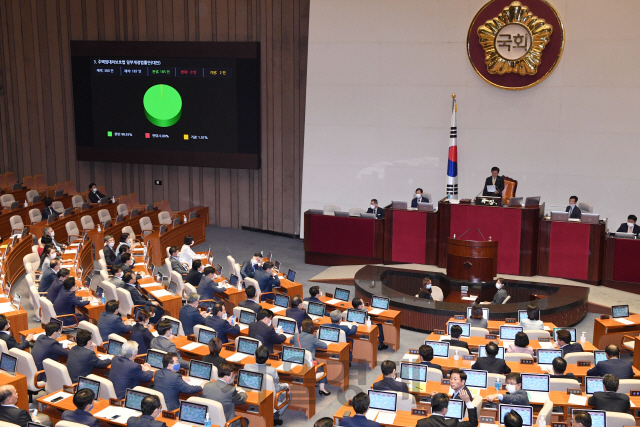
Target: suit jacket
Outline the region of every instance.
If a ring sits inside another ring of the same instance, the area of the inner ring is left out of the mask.
[[[324,302],[319,299],[320,298],[314,297],[307,297],[302,300],[304,301],[311,302],[322,303]]]
[[[506,290],[503,285],[503,287],[496,292],[492,301],[492,304],[502,304],[507,297],[508,295]]]
[[[94,351],[85,347],[81,347],[77,345],[70,349],[66,365],[71,379],[73,383],[78,382],[78,376],[85,376],[92,374],[94,368],[106,368],[111,364],[111,360],[109,359],[102,360],[98,358]]]
[[[226,383],[220,379],[215,381],[206,383],[203,390],[203,397],[217,401],[222,404],[226,420],[230,420],[236,416],[235,411],[235,405],[244,404],[247,398],[247,394],[243,392],[239,392],[234,385]],[[233,427],[238,427],[241,423],[237,421],[230,425]]]
[[[201,296],[201,300],[214,299],[212,300],[220,301],[215,295],[215,293],[222,293],[227,289],[219,286],[212,279],[206,276],[203,276],[200,281],[197,288],[197,293]]]
[[[622,223],[616,232],[628,233],[629,228],[627,223]],[[634,224],[632,233],[637,235],[638,234],[640,233],[640,225],[636,224]]]
[[[133,304],[136,305],[152,306],[151,301],[146,297],[142,295],[135,285],[125,284],[124,289],[130,293]]]
[[[151,345],[151,341],[155,338],[151,332],[140,323],[135,323],[132,327],[131,336],[131,340],[137,342],[139,346],[138,351],[139,354],[145,354]]]
[[[428,368],[433,369],[437,369],[441,371],[443,371],[441,365],[435,364],[428,361],[424,361],[420,362],[422,365],[426,365]]]
[[[55,218],[55,216],[59,216],[61,213],[54,210],[51,206],[47,207],[45,206],[42,210],[42,218],[43,220],[47,220],[49,216],[53,215]]]
[[[83,301],[81,297],[77,297],[74,292],[72,292],[63,288],[58,294],[55,301],[53,305],[55,311],[57,315],[70,314],[74,314],[75,310],[75,307],[82,307],[88,305],[91,301]]]
[[[115,259],[113,265],[122,265],[122,260],[121,258],[122,254],[118,254]]]
[[[109,378],[113,384],[114,390],[118,399],[122,399],[125,397],[126,389],[138,386],[143,382],[149,382],[153,378],[154,372],[152,371],[143,371],[141,365],[129,359],[119,356],[114,356],[111,361],[111,365]]]
[[[40,280],[38,288],[38,292],[47,292],[57,277],[57,273],[51,268],[47,268],[42,274]]]
[[[562,352],[562,357],[564,358],[567,354],[575,352],[583,352],[583,348],[582,348],[581,344],[576,342],[577,343],[568,344],[564,346],[561,348]]]
[[[384,377],[383,379],[373,384],[373,389],[381,391],[392,391],[403,392],[408,393],[409,392],[407,384],[403,382],[399,382],[389,377]]]
[[[205,326],[213,329],[217,332],[217,336],[223,344],[229,342],[227,335],[228,333],[236,335],[240,333],[240,328],[236,321],[235,326],[231,326],[228,321],[221,318],[215,315],[211,315],[205,319]]]
[[[262,293],[272,292],[273,288],[280,286],[280,279],[276,276],[274,277],[261,268],[257,268],[254,274],[253,278],[258,282],[260,289]]]
[[[252,300],[246,300],[244,301],[240,301],[238,305],[241,307],[251,310],[256,313],[256,315],[259,313],[262,308],[259,304]]]
[[[154,379],[154,389],[164,395],[165,402],[168,410],[172,411],[179,408],[179,394],[184,393],[189,394],[198,393],[203,390],[201,386],[195,386],[187,384],[179,373],[168,369],[163,369],[155,372]]]
[[[205,325],[205,319],[200,313],[198,309],[189,305],[183,305],[179,312],[179,319],[182,324],[185,335],[190,335],[194,334],[194,325]]]
[[[276,369],[272,367],[265,364],[259,364],[255,364],[245,365],[244,369],[249,371],[261,373],[264,375],[268,375],[272,377],[274,385],[275,390],[280,391],[287,387],[284,385],[280,385],[278,373]]]
[[[581,212],[580,207],[579,209],[577,205],[575,205],[573,211],[570,213],[569,218],[576,219],[580,219],[581,217]],[[571,208],[571,206],[567,206],[565,212],[570,212]]]
[[[212,363],[218,370],[220,367],[221,363],[226,362],[226,359],[222,358],[221,356],[217,355],[207,354],[209,355],[205,355],[201,360],[208,363]]]
[[[167,424],[164,422],[156,420],[149,415],[142,415],[139,417],[132,417],[127,420],[127,427],[167,427]]]
[[[180,260],[173,257],[171,257],[170,260],[171,264],[171,268],[178,273],[182,275],[186,275],[188,272]]]
[[[448,340],[442,340],[442,341],[451,343],[450,344],[450,346],[464,348],[468,350],[469,350],[469,347],[467,342],[461,340],[455,339],[450,339]]]
[[[324,324],[323,326],[327,327],[331,327],[340,329],[344,331],[347,338],[348,337],[354,335],[357,331],[357,326],[353,324],[350,328],[349,326],[342,324],[338,324],[330,323],[328,324]]]
[[[117,255],[112,248],[107,245],[105,245],[103,249],[106,264],[109,265],[114,265],[115,260],[117,256]]]
[[[14,406],[6,406],[0,405],[0,421],[6,422],[19,425],[22,427],[27,427],[28,423],[32,421],[31,417],[28,411],[23,409],[18,408]]]
[[[24,341],[17,343],[10,330],[8,331],[4,331],[0,332],[0,339],[5,341],[8,350],[13,348],[17,348],[21,350],[27,349],[30,345],[29,341]]]
[[[64,411],[61,416],[61,420],[66,421],[73,422],[85,425],[92,427],[100,427],[100,421],[91,414],[90,412],[77,409],[73,411],[69,410]]]
[[[154,338],[151,342],[151,349],[156,349],[161,350],[167,352],[173,352],[178,355],[178,359],[180,363],[181,368],[188,369],[189,367],[189,362],[183,360],[175,344],[165,336],[159,336]]]
[[[429,199],[425,197],[416,198],[414,197],[411,202],[411,207],[413,208],[417,208],[418,205],[416,204],[421,203],[429,203]]]
[[[499,403],[505,404],[522,405],[527,406],[530,404],[527,392],[524,390],[517,390],[513,393],[503,395],[502,399]]]
[[[450,398],[455,399],[460,399],[459,392],[463,390],[465,390],[469,396],[473,396],[472,395],[469,389],[465,386],[457,392],[453,391],[452,397]]]
[[[103,311],[100,315],[97,324],[101,337],[104,341],[108,341],[110,333],[111,334],[121,335],[123,333],[130,333],[132,329],[132,325],[125,325],[120,315],[114,313],[110,313]]]
[[[478,424],[477,409],[469,405],[468,409],[469,421],[460,421],[456,419],[448,419],[441,416],[436,415],[432,415],[428,418],[424,418],[418,421],[416,427],[476,427]]]
[[[296,307],[297,308],[287,308],[286,311],[286,317],[289,317],[295,320],[296,320],[297,325],[298,329],[300,329],[302,322],[306,319],[310,319],[310,318],[306,312],[306,311]]]
[[[261,321],[255,321],[249,325],[249,337],[257,339],[261,341],[264,346],[268,349],[269,353],[273,353],[273,344],[280,344],[284,342],[287,338],[284,334],[277,334],[272,326],[268,326]]]
[[[376,212],[374,212],[374,210],[370,208],[368,208],[367,213],[374,213],[376,214],[376,218],[379,219],[384,219],[384,209],[379,207],[376,210]]]
[[[46,298],[52,302],[53,303],[56,299],[59,293],[63,288],[63,281],[62,281],[56,276],[48,291],[47,292]]]
[[[247,277],[254,278],[254,274],[255,270],[262,269],[259,265],[253,265],[251,259],[250,260],[246,262],[242,265],[241,272],[242,279],[246,278]]]
[[[339,424],[340,426],[353,427],[381,427],[381,425],[377,422],[367,419],[365,415],[357,414],[350,417],[343,417]]]
[[[109,279],[109,282],[113,284],[116,288],[124,288],[125,286],[125,285],[122,279],[114,276]]]
[[[197,270],[192,268],[188,273],[186,278],[185,281],[189,283],[195,287],[199,287],[198,286],[203,276],[203,273],[202,273]]]
[[[494,180],[492,176],[486,178],[483,192],[483,196],[487,196],[500,197],[502,196],[502,192],[504,189],[504,177],[499,175],[496,179],[496,184],[495,182],[496,189],[499,193],[500,194],[490,193],[487,190],[487,186],[490,185],[494,185],[492,180]]]
[[[603,361],[601,361],[594,367],[588,370],[587,375],[592,376],[603,376],[607,374],[613,374],[619,379],[634,379],[634,374],[631,363],[616,358]]]
[[[575,375],[572,373],[564,373],[566,374],[558,375],[550,375],[550,378],[570,379],[576,379]]]
[[[59,356],[68,356],[69,350],[63,348],[59,342],[43,334],[36,340],[32,349],[31,350],[31,354],[34,360],[36,367],[39,371],[44,369],[43,366],[43,361],[46,359],[51,359],[57,362]]]
[[[99,203],[100,199],[106,197],[105,195],[98,191],[97,191],[94,193],[93,191],[89,191],[88,196],[90,203]]]
[[[596,410],[601,410],[626,413],[630,410],[630,402],[629,395],[615,392],[595,392],[588,400],[587,404],[591,406]]]
[[[507,374],[511,372],[511,370],[503,359],[499,359],[494,357],[479,357],[476,361],[471,368],[478,370],[485,370],[490,373],[501,374]]]
[[[314,334],[310,334],[306,332],[301,332],[297,337],[297,339],[292,339],[292,343],[294,347],[299,348],[303,348],[311,353],[315,360],[316,349],[327,349],[328,346],[326,342],[319,340]]]

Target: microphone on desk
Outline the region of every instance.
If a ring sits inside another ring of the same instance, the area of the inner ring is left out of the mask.
[[[463,233],[463,234],[458,237],[459,240],[463,235],[464,237],[464,233],[465,235],[469,230],[470,232],[470,227],[468,230]]]
[[[486,239],[482,233],[481,232],[479,228],[477,229],[480,234],[482,237],[485,242],[486,240]]]

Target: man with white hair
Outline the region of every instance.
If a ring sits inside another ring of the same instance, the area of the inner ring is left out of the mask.
[[[0,387],[0,421],[6,422],[19,425],[23,427],[27,427],[28,423],[32,421],[35,422],[40,423],[36,416],[32,417],[27,410],[18,408],[16,405],[18,401],[18,395],[14,385],[4,385]]]
[[[179,310],[179,319],[182,324],[185,335],[192,335],[194,332],[194,325],[205,325],[205,319],[198,308],[200,297],[199,293],[190,293],[187,298],[187,303]]]
[[[43,235],[47,235],[51,237],[52,241],[52,243],[58,252],[62,253],[63,249],[64,250],[65,246],[60,244],[54,239],[55,233],[51,226],[46,226],[43,231]]]
[[[346,336],[347,342],[353,342],[352,338],[347,338],[353,335],[357,332],[357,326],[353,325],[349,326],[341,323],[342,317],[342,312],[339,310],[335,310],[330,313],[331,324],[326,324],[322,326],[337,328],[344,331]],[[350,348],[349,353],[349,362],[351,365],[352,359],[352,352]]]
[[[122,345],[121,356],[114,356],[111,362],[111,366],[109,378],[112,382],[116,395],[118,399],[124,399],[126,390],[138,386],[143,382],[149,382],[153,377],[154,372],[149,364],[145,363],[141,365],[134,361],[138,353],[138,343],[134,341],[128,341]]]

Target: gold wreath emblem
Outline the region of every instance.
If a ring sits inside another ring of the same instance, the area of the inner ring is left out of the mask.
[[[553,30],[552,26],[531,13],[527,7],[522,5],[519,1],[514,1],[508,7],[504,8],[500,15],[478,28],[477,32],[485,52],[485,61],[489,73],[493,74],[518,73],[522,75],[533,75],[537,73],[537,68],[541,62],[542,52],[549,41]]]

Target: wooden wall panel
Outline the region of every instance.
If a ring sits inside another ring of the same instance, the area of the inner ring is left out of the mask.
[[[74,179],[78,190],[85,190],[90,181],[105,186],[110,196],[137,192],[143,203],[168,199],[175,210],[203,204],[210,207],[210,221],[221,226],[239,227],[246,226],[299,235],[309,12],[309,0],[3,0],[0,5],[0,173],[13,170],[19,178],[42,173],[50,184]],[[263,166],[262,170],[239,170],[135,164],[136,158],[125,164],[76,160],[69,40],[194,41],[261,41],[261,123],[262,127],[261,144]],[[153,185],[155,178],[164,181],[162,186]]]

